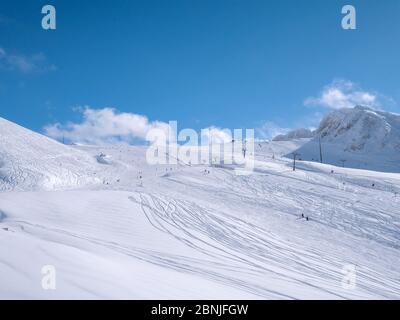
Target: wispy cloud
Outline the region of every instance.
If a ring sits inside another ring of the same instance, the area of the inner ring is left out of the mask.
[[[257,137],[258,138],[263,140],[267,139],[269,140],[279,135],[288,133],[291,129],[290,128],[282,127],[275,123],[271,121],[267,121],[262,124],[262,125],[257,128],[256,127],[255,133]]]
[[[367,91],[363,90],[360,86],[348,80],[334,80],[332,83],[324,87],[321,93],[316,97],[309,97],[303,102],[307,106],[316,106],[325,107],[330,109],[351,108],[360,105],[379,108],[386,104],[394,104],[393,100],[383,95],[376,92]]]
[[[82,114],[82,121],[78,123],[70,122],[66,124],[54,123],[56,124],[47,125],[44,129],[45,134],[51,137],[59,140],[64,138],[69,141],[78,143],[93,144],[103,144],[119,142],[124,142],[131,143],[137,141],[145,141],[147,133],[152,129],[160,129],[168,133],[169,124],[158,121],[151,121],[145,116],[132,113],[121,113],[113,108],[93,109],[87,106],[75,109]]]
[[[320,122],[323,117],[323,113],[317,111],[312,113],[308,113],[298,118],[296,121],[288,123],[286,126],[282,126],[275,122],[271,121],[266,121],[259,125],[255,129],[256,138],[262,140],[271,140],[276,137],[281,135],[285,135],[295,130],[303,129],[313,131],[318,127]]]
[[[5,48],[0,47],[0,69],[12,71],[16,70],[23,73],[37,72],[52,71],[56,70],[56,66],[48,63],[46,56],[42,53],[39,53],[31,55],[27,55],[12,53],[10,53],[4,49]]]

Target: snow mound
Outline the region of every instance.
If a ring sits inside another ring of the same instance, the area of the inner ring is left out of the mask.
[[[87,154],[71,147],[62,144],[4,119],[0,117],[0,190],[22,190],[24,191],[42,189],[49,190],[73,187],[90,183],[94,183],[97,179],[92,175],[94,166],[96,161]]]
[[[96,156],[96,159],[98,163],[103,164],[109,165],[112,164],[112,160],[111,156],[103,154],[104,153],[100,153],[100,154]]]

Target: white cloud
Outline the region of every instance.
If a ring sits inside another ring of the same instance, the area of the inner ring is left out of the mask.
[[[46,56],[42,53],[35,54],[30,56],[20,54],[16,54],[8,53],[5,49],[0,47],[0,68],[7,70],[17,70],[24,73],[35,72],[49,71],[53,71],[57,68],[53,65],[49,65],[47,61]]]
[[[57,123],[46,126],[44,129],[45,134],[53,138],[60,140],[64,138],[69,141],[77,143],[94,144],[102,144],[118,142],[125,142],[130,143],[138,141],[145,141],[147,133],[153,129],[159,129],[166,133],[168,132],[169,124],[157,121],[150,122],[147,117],[132,113],[120,113],[116,110],[112,108],[94,109],[88,107],[76,109],[81,112],[83,117],[81,123],[74,123],[70,122],[64,125]]]
[[[307,106],[320,106],[332,109],[351,108],[360,105],[374,107],[380,107],[382,103],[381,99],[386,99],[385,97],[377,93],[362,90],[359,86],[348,80],[335,80],[329,85],[325,86],[318,97],[309,97],[303,102]]]
[[[228,143],[232,141],[232,131],[228,129],[224,129],[213,126],[212,126],[202,130],[202,143],[206,144],[211,143],[215,144]]]
[[[270,121],[266,121],[268,122],[263,123],[260,127],[256,128],[256,133],[258,138],[265,140],[265,139],[269,139],[269,140],[279,135],[288,133],[291,129],[281,127],[275,123]]]
[[[69,122],[65,124],[57,123],[51,124],[44,127],[44,133],[50,137],[59,140],[65,140],[70,142],[94,145],[108,144],[120,142],[131,143],[138,143],[146,141],[146,138],[151,138],[153,134],[167,140],[171,139],[175,142],[175,130],[169,123],[158,121],[151,121],[145,116],[132,113],[122,113],[113,108],[94,109],[87,106],[75,109],[82,114],[82,119],[79,123]],[[223,129],[215,126],[211,126],[201,130],[202,136],[201,142],[206,144],[211,143],[227,143],[232,141],[232,132],[228,129]]]

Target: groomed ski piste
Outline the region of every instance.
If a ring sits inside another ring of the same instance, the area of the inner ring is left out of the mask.
[[[292,171],[292,161],[284,156],[303,145],[303,140],[273,142],[263,142],[255,145],[255,169],[251,175],[237,175],[234,166],[190,165],[180,162],[176,165],[149,165],[146,160],[146,147],[122,145],[104,146],[75,146],[62,144],[0,118],[0,299],[400,299],[400,174],[347,168],[307,161],[298,161],[296,171]],[[42,288],[42,266],[54,266],[56,273],[56,290]],[[355,282],[350,286],[346,284],[347,266],[355,267]]]

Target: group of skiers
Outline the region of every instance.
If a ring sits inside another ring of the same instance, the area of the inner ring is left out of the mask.
[[[309,217],[304,215],[304,213],[302,213],[301,216],[301,218],[305,218],[307,222],[308,220],[309,222]]]

